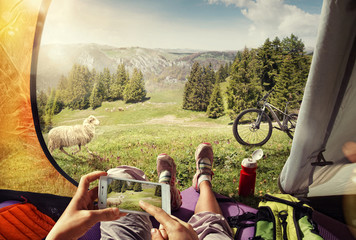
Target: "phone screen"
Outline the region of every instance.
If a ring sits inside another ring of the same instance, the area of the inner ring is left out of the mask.
[[[162,208],[162,190],[161,185],[157,185],[149,184],[141,182],[137,182],[126,180],[121,180],[109,178],[107,184],[107,200],[106,207],[117,207],[121,209],[127,209],[125,210],[144,212],[139,205],[139,201],[142,200],[155,206]]]

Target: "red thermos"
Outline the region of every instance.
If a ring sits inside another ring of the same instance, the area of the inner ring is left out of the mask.
[[[252,158],[245,158],[242,162],[241,166],[242,168],[240,172],[239,189],[239,195],[242,196],[249,196],[254,194],[256,178],[257,162],[258,160],[262,158],[263,154],[263,150],[259,149],[252,154]]]

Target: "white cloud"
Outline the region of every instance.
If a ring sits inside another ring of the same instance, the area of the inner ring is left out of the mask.
[[[121,8],[119,7],[113,8],[109,5],[101,4],[100,1],[91,1],[89,5],[86,1],[60,0],[53,0],[48,12],[42,37],[42,44],[59,43],[85,43],[90,42],[102,44],[106,44],[121,47],[126,47],[137,46],[151,48],[184,48],[214,50],[229,50],[240,49],[244,47],[245,43],[241,33],[248,31],[243,22],[227,24],[222,23],[217,27],[211,28],[211,26],[203,21],[195,22],[188,19],[171,19],[153,12],[135,11],[135,9]]]
[[[316,40],[318,24],[319,24],[319,14],[311,14],[304,11],[296,6],[287,4],[282,0],[255,0],[257,1],[249,0],[207,0],[209,4],[224,4],[227,6],[234,6],[240,8],[241,13],[248,19],[251,21],[247,35],[250,47],[255,47],[262,44],[267,37],[272,38],[276,36],[282,38],[288,36],[292,33],[302,39],[306,46],[314,47]]]
[[[202,19],[198,20],[190,18],[170,18],[168,14],[163,14],[159,12],[145,11],[121,7],[119,3],[114,7],[109,4],[105,4],[100,1],[88,0],[83,1],[63,0],[53,0],[48,12],[42,37],[42,44],[55,43],[83,43],[92,42],[122,47],[137,46],[151,48],[185,48],[215,50],[226,50],[241,49],[245,46],[250,47],[260,47],[267,37],[273,38],[277,36],[281,38],[288,36],[293,33],[303,40],[306,46],[314,47],[319,16],[315,14],[310,14],[295,6],[286,4],[279,0],[201,0],[212,4],[224,4],[230,7],[236,8],[236,20],[222,18],[218,20]]]

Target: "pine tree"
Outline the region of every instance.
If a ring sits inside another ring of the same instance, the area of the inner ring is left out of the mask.
[[[121,190],[122,193],[126,192],[127,188],[127,183],[125,180],[122,185]]]
[[[271,73],[273,70],[272,49],[272,44],[269,39],[270,38],[267,38],[264,43],[262,47],[260,47],[258,53],[258,57],[261,62],[261,84],[265,90],[269,91],[269,90],[273,88],[274,84],[274,79],[272,74]]]
[[[118,65],[115,77],[115,83],[113,87],[113,94],[115,99],[121,99],[121,101],[124,97],[124,90],[128,81],[129,78],[124,64],[119,64],[121,65]]]
[[[46,106],[48,98],[47,94],[43,91],[40,91],[37,97],[37,105],[39,120],[41,131],[44,131],[45,129],[45,114]]]
[[[215,73],[212,67],[212,66],[211,62],[208,66],[203,68],[202,83],[200,84],[201,94],[200,101],[198,102],[199,110],[202,111],[206,111],[209,104],[212,92],[214,87],[215,81]]]
[[[258,63],[255,51],[249,51],[246,47],[241,55],[241,59],[239,61],[237,57],[232,67],[229,83],[227,88],[227,92],[228,108],[232,110],[235,113],[230,113],[231,117],[235,117],[233,115],[238,113],[248,108],[254,107],[256,104],[260,95],[261,90],[258,73],[256,66],[258,66]]]
[[[56,93],[54,89],[52,89],[49,96],[47,100],[47,102],[45,106],[44,122],[45,128],[44,126],[44,131],[47,132],[52,128],[53,122],[54,111],[55,99],[55,95]]]
[[[185,85],[184,95],[183,100],[183,109],[189,110],[200,111],[206,111],[209,102],[213,84],[215,81],[215,74],[211,64],[209,66],[202,68],[198,62],[195,62],[192,67],[188,80]]]
[[[155,196],[161,197],[161,186],[159,185],[157,185],[155,189]]]
[[[60,102],[63,104],[63,108],[68,106],[70,102],[70,96],[69,83],[68,78],[62,75],[61,75],[59,83],[57,89],[58,95],[58,99],[56,100]]]
[[[123,183],[123,181],[121,180],[114,180],[110,185],[112,189],[113,192],[117,192],[117,193],[121,192],[122,187]]]
[[[55,97],[53,102],[52,111],[54,115],[60,113],[64,107],[63,103],[60,100],[59,102],[59,97],[60,95],[58,91],[55,91]]]
[[[280,72],[280,68],[282,64],[283,60],[283,56],[282,51],[280,38],[276,37],[275,38],[272,42],[272,52],[271,56],[272,64],[272,68],[270,72],[269,71],[269,76],[273,81],[271,86],[271,90],[273,88],[275,83],[275,79],[278,75]],[[265,88],[265,90],[268,90],[270,88]]]
[[[93,109],[95,109],[101,106],[102,104],[102,97],[97,86],[97,84],[95,84],[92,91],[90,98],[90,107]]]
[[[90,84],[88,84],[90,77],[90,73],[87,67],[76,64],[74,64],[70,72],[68,78],[68,89],[67,87],[68,93],[68,102],[67,106],[73,109],[85,109],[89,107],[89,98],[92,90]]]
[[[296,76],[292,57],[288,54],[284,59],[283,63],[280,70],[280,74],[276,77],[276,82],[273,95],[271,96],[271,100],[272,104],[281,109],[284,109],[287,101],[294,101],[296,100],[296,96],[297,86],[295,83],[297,80],[297,76]]]
[[[216,82],[214,88],[213,93],[212,93],[209,105],[207,109],[207,114],[209,118],[218,118],[224,115],[224,104],[220,88],[220,83],[218,82]]]
[[[133,188],[133,189],[135,192],[139,192],[142,191],[142,187],[141,183],[137,182],[136,182]]]
[[[125,102],[130,102],[134,103],[142,101],[146,96],[146,91],[145,89],[143,76],[142,72],[135,68],[132,75],[131,79],[129,79],[124,91],[124,98]]]
[[[291,33],[291,36],[283,39],[280,45],[280,53],[283,57],[281,63],[279,67],[279,73],[276,77],[275,93],[272,95],[271,102],[280,108],[284,109],[287,101],[289,102],[289,109],[295,109],[299,108],[300,103],[302,99],[303,94],[305,85],[308,75],[310,64],[310,59],[305,55],[304,48],[304,44],[298,37]]]
[[[299,38],[293,34],[290,35],[292,36],[284,38],[281,43],[281,47],[284,55],[290,55],[294,58],[303,54],[304,52],[304,44],[301,39],[297,39]]]
[[[229,75],[229,64],[227,63],[224,65],[221,64],[216,74],[216,80],[218,80],[220,82],[226,82],[226,79]]]
[[[107,68],[104,68],[102,73],[101,76],[101,80],[100,78],[102,90],[102,95],[103,101],[107,101],[111,100],[110,84],[111,82],[111,74],[109,68],[105,67]]]
[[[131,183],[127,185],[127,190],[133,190],[134,184],[132,181]]]
[[[195,101],[194,96],[195,98],[195,93],[197,85],[197,82],[200,80],[197,78],[201,77],[201,68],[198,62],[194,62],[194,63],[190,72],[190,74],[188,78],[188,80],[185,84],[184,90],[183,105],[183,109],[190,110],[195,110]]]

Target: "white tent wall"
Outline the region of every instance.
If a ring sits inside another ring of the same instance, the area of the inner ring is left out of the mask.
[[[342,145],[348,141],[356,141],[356,70],[354,60],[355,56],[356,16],[356,0],[335,1],[325,0],[323,4],[316,47],[298,119],[295,136],[293,142],[290,155],[280,175],[279,182],[282,191],[296,195],[310,196],[356,194],[356,168],[356,164],[349,162],[342,153]],[[321,151],[326,161],[332,161],[333,165],[319,166],[312,166],[311,163],[316,162]]]

